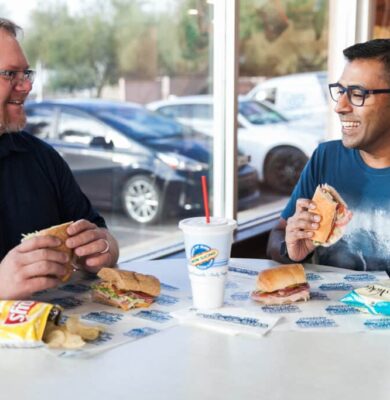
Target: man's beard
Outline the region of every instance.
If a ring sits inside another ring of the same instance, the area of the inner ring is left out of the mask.
[[[0,125],[0,135],[6,133],[15,133],[21,131],[25,127],[26,123],[26,117],[24,116],[25,117],[19,119],[18,121],[12,122],[7,121],[4,123]]]

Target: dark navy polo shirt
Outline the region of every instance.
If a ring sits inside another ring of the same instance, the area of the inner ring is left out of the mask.
[[[83,193],[73,177],[69,167],[59,154],[50,146],[36,137],[24,132],[5,134],[0,135],[0,260],[2,260],[9,250],[19,244],[23,233],[28,233],[73,220],[86,219],[101,227],[106,227],[104,219],[93,209],[89,200]]]

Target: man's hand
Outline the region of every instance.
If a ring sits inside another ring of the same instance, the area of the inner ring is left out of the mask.
[[[68,255],[53,249],[61,244],[60,239],[50,236],[44,237],[35,237],[25,241],[8,252],[0,264],[0,299],[22,299],[29,298],[33,293],[58,286],[67,272],[64,264],[68,261]]]
[[[307,257],[315,248],[311,238],[314,234],[313,231],[319,228],[320,216],[311,212],[317,207],[310,199],[298,199],[296,203],[296,210],[294,215],[287,220],[285,240],[288,252],[289,258],[296,261],[300,261]]]
[[[67,230],[68,233],[71,237],[67,239],[66,246],[73,249],[76,256],[79,257],[80,263],[87,271],[95,273],[99,271],[103,267],[107,267],[114,266],[118,260],[119,252],[117,243],[114,237],[109,233],[107,229],[97,227],[96,225],[86,220],[82,219],[77,221],[69,226]]]

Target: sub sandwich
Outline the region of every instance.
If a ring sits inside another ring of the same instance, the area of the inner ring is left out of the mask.
[[[309,286],[307,282],[305,272],[302,264],[288,264],[265,270],[260,272],[257,277],[256,288],[251,295],[252,299],[263,304],[270,305],[276,305],[287,304],[302,300],[307,301],[310,297]]]
[[[68,254],[69,260],[65,265],[66,269],[66,273],[61,280],[64,282],[68,281],[70,278],[74,269],[73,264],[73,249],[68,248],[65,243],[69,236],[67,232],[67,228],[74,222],[72,221],[59,225],[53,226],[49,228],[38,231],[31,233],[22,235],[22,241],[24,241],[37,236],[55,236],[61,240],[61,245],[53,249]]]
[[[112,268],[102,268],[97,275],[102,280],[91,286],[92,290],[92,299],[98,302],[120,308],[126,311],[133,308],[144,307],[148,307],[160,293],[160,283],[158,279],[153,276]]]
[[[348,208],[345,202],[334,188],[326,184],[324,184],[317,187],[312,200],[316,205],[316,209],[311,212],[321,215],[321,219],[318,230],[313,230],[314,234],[312,237],[313,243],[317,246],[323,246],[327,247],[335,243],[343,236],[346,226],[352,217],[352,212]]]

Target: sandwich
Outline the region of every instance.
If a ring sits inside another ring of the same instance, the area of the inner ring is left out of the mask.
[[[316,205],[316,209],[312,212],[321,215],[320,227],[312,232],[315,232],[312,238],[314,245],[327,247],[335,243],[343,236],[346,226],[352,217],[352,212],[348,208],[344,201],[334,188],[326,184],[317,187],[312,200]]]
[[[158,279],[153,276],[112,268],[102,268],[97,275],[102,280],[91,286],[92,290],[92,299],[97,302],[120,308],[126,311],[133,308],[144,307],[148,307],[160,293],[160,283]]]
[[[31,233],[22,235],[22,241],[24,241],[37,236],[55,236],[61,240],[61,245],[53,249],[66,253],[69,257],[69,261],[65,265],[67,272],[61,280],[64,282],[68,281],[70,278],[74,269],[73,264],[73,249],[68,248],[65,243],[69,236],[67,232],[67,228],[74,222],[72,221],[59,225],[53,226],[49,228],[38,231]]]
[[[307,282],[304,269],[302,264],[287,264],[289,265],[284,265],[262,271],[258,274],[256,284],[256,290],[251,293],[251,298],[256,301],[268,305],[276,305],[287,304],[302,300],[307,301],[310,297],[309,286]]]

